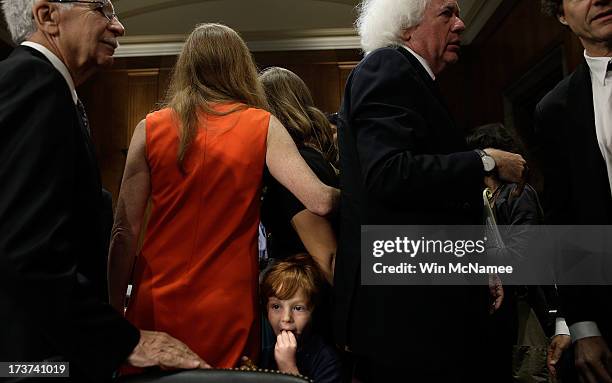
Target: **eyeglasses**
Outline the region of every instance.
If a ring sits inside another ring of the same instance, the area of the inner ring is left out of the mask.
[[[96,6],[93,10],[97,11],[103,15],[109,22],[111,22],[116,19],[118,22],[118,17],[114,10],[114,8],[110,0],[98,1],[74,0],[47,0],[48,2],[53,3],[72,3],[91,4]]]

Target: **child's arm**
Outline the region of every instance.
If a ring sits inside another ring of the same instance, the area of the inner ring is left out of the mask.
[[[293,333],[289,331],[281,331],[277,337],[274,354],[278,369],[282,372],[294,374],[300,374],[299,370],[298,370],[296,361],[297,341]]]

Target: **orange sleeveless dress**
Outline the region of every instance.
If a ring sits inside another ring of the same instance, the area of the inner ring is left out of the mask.
[[[141,254],[137,257],[134,274],[134,289],[125,316],[137,327],[144,330],[164,331],[185,343],[203,359],[214,367],[228,368],[236,365],[243,354],[257,361],[259,348],[258,269],[258,253],[257,242],[263,169],[265,165],[266,142],[270,113],[258,109],[246,108],[225,116],[202,114],[202,123],[184,162],[186,174],[182,174],[177,166],[178,128],[171,110],[165,109],[149,114],[146,118],[146,148],[151,177],[152,209]],[[217,104],[216,111],[228,111],[238,104]]]

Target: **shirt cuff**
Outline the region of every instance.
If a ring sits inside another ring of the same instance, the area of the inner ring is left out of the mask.
[[[555,331],[554,336],[561,335],[570,335],[570,330],[566,323],[565,318],[561,317],[557,317],[555,320]]]
[[[571,339],[572,343],[580,339],[588,337],[601,336],[601,333],[596,323],[592,321],[584,321],[575,323],[569,327],[570,329]]]

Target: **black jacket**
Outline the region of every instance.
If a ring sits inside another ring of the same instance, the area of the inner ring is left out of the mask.
[[[76,381],[103,381],[127,358],[139,340],[139,332],[108,305],[96,297],[97,286],[92,283],[100,273],[100,255],[104,250],[103,216],[104,210],[99,173],[92,144],[63,77],[42,54],[28,47],[20,46],[5,60],[0,63],[0,186],[0,293],[0,360],[27,362],[49,360],[70,362],[71,377]]]
[[[540,101],[536,108],[535,119],[538,142],[538,153],[542,164],[544,179],[543,204],[546,224],[579,225],[612,225],[612,201],[606,165],[598,145],[595,127],[592,87],[588,64],[584,60],[574,72],[560,83]],[[610,286],[559,286],[562,310],[569,325],[583,321],[595,321],[608,341],[612,341],[612,307],[609,303],[612,292]]]
[[[338,343],[349,346],[355,353],[391,363],[410,361],[406,367],[421,368],[458,361],[456,346],[465,350],[466,338],[474,339],[472,328],[487,315],[486,289],[464,287],[408,286],[363,286],[360,280],[360,225],[477,224],[481,217],[480,187],[484,174],[482,162],[476,153],[467,149],[462,130],[456,126],[435,84],[415,57],[402,47],[379,49],[367,55],[351,74],[348,80],[339,117],[339,141],[341,172],[341,231],[334,278],[335,312],[335,329]],[[464,326],[462,331],[444,331],[449,327]]]

